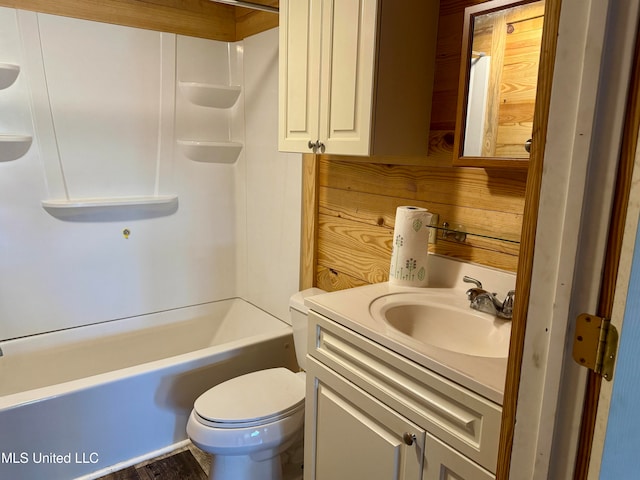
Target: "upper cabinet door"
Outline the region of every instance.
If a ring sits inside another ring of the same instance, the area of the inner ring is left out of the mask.
[[[337,153],[349,155],[366,155],[370,154],[375,67],[376,36],[377,30],[377,0],[325,0],[323,5],[322,48],[323,67],[321,71],[320,140],[324,145],[326,153]]]
[[[318,138],[321,50],[320,42],[321,38],[321,0],[280,0],[279,61],[279,151],[310,152],[309,142],[315,142]]]

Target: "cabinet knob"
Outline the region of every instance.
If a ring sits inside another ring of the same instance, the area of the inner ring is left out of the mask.
[[[406,445],[413,445],[417,438],[415,434],[406,432],[406,433],[403,434],[403,439]]]
[[[319,152],[320,150],[320,153],[324,153],[325,149],[325,145],[318,140],[315,142],[311,142],[309,139],[308,144],[308,148],[311,149],[314,154]]]
[[[323,154],[324,150],[324,144],[323,144],[318,140],[315,142],[308,141],[308,147],[313,150],[312,151],[314,154],[318,152],[319,149]]]

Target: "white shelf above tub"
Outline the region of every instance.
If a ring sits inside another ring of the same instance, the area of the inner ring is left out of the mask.
[[[0,162],[16,160],[26,154],[30,147],[32,142],[32,137],[28,135],[0,134]]]
[[[149,196],[110,197],[77,198],[50,200],[42,200],[43,207],[48,210],[66,210],[117,208],[123,207],[140,206],[166,205],[175,204],[178,199],[178,195],[153,195]]]
[[[243,143],[231,142],[197,141],[192,140],[177,140],[177,143],[186,157],[198,162],[232,164],[236,161],[243,147]]]
[[[222,85],[194,82],[189,82],[179,81],[179,88],[191,103],[202,106],[218,108],[230,108],[235,104],[241,91],[241,86],[236,86]]]
[[[12,85],[15,81],[20,71],[20,67],[18,65],[6,63],[0,63],[0,90],[7,88]]]

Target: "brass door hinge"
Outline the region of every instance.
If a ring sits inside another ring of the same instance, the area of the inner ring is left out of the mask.
[[[611,381],[613,374],[615,359],[617,351],[618,335],[617,329],[611,324],[610,320],[593,315],[587,314],[582,314],[577,317],[573,350],[573,358],[577,363],[590,369],[601,375],[606,380]]]

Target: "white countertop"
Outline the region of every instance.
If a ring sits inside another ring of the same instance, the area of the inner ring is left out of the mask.
[[[393,330],[384,322],[375,319],[370,313],[370,303],[381,296],[399,293],[419,293],[430,292],[446,296],[448,302],[468,308],[468,304],[464,288],[419,288],[395,286],[386,282],[307,297],[304,303],[312,310],[323,315],[340,324],[450,380],[463,386],[492,401],[502,405],[507,362],[507,358],[488,358],[457,353],[416,342],[394,339]]]

